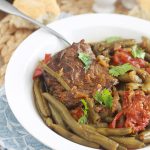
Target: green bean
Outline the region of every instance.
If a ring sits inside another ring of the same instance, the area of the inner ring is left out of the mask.
[[[88,124],[91,126],[95,128],[100,128],[98,127],[102,128],[101,127],[103,128],[108,127],[108,123],[104,122],[99,122],[96,124]]]
[[[150,74],[143,69],[135,68],[135,69],[137,73],[140,77],[141,79],[142,77],[142,80],[146,83],[150,82]]]
[[[127,135],[131,133],[132,133],[132,129],[130,128],[113,128],[115,129],[107,128],[97,128],[97,132],[99,132],[99,133],[104,135],[107,136],[122,136]]]
[[[90,142],[78,136],[63,128],[62,126],[54,124],[50,124],[49,127],[59,134],[67,139],[79,144],[90,147],[95,148],[99,149],[97,148],[101,147],[97,144],[92,142]]]
[[[49,106],[48,101],[44,99],[43,95],[42,97],[42,92],[43,92],[41,87],[41,83],[39,79],[40,84],[39,82],[39,88],[40,94],[42,98],[43,102],[43,106],[49,117],[51,114],[51,112]]]
[[[130,47],[136,44],[136,41],[133,39],[123,39],[123,40],[115,42],[116,43],[120,44],[121,46],[121,47],[125,48],[126,47]]]
[[[90,132],[96,131],[96,128],[91,125],[83,124],[82,127],[87,129],[88,131],[92,131]]]
[[[145,138],[144,136],[143,142],[146,144],[150,144],[150,136],[146,136]]]
[[[57,123],[55,124],[58,124],[64,128],[65,128],[65,125],[60,115],[56,110],[57,109],[54,109],[50,104],[49,106],[51,110],[53,120]]]
[[[140,140],[144,139],[144,137],[150,136],[150,130],[146,130],[142,132],[138,135],[139,139],[142,139]]]
[[[97,133],[98,132],[91,133],[86,130],[85,129],[84,127],[77,122],[75,120],[71,115],[65,106],[59,101],[48,93],[43,93],[43,95],[49,102],[60,114],[65,123],[66,123],[71,130],[79,136],[80,136],[85,139],[91,142],[92,142],[96,143],[100,145],[106,149],[111,150],[116,150],[118,146],[118,143],[117,143],[110,139],[102,135]]]
[[[113,118],[109,116],[108,116],[104,118],[104,121],[108,123],[112,122],[113,120]]]
[[[69,85],[64,81],[64,80],[58,73],[54,71],[49,67],[45,64],[41,62],[40,65],[47,73],[56,79],[57,79],[57,80],[68,92],[70,89]]]
[[[148,53],[150,53],[150,40],[146,37],[142,37],[142,41],[141,45],[143,49],[144,50]]]
[[[45,122],[48,127],[52,124],[53,124],[53,123],[52,119],[48,117],[49,118],[45,118]]]
[[[146,94],[150,94],[150,82],[147,82],[142,85],[142,89]]]
[[[108,123],[104,122],[100,122],[95,125],[96,128],[101,127],[108,127]]]
[[[94,107],[95,103],[94,105],[94,101],[91,100],[93,99],[87,99],[89,98],[86,99],[89,109],[89,114],[90,118],[95,125],[98,121],[99,123],[100,118],[99,114],[95,112]]]
[[[45,122],[46,125],[53,123],[52,119],[48,117],[44,117],[39,108],[38,104],[35,102],[35,104],[39,114],[44,122]]]
[[[87,130],[88,136],[88,138],[93,140],[94,143],[94,141],[99,143],[100,145],[106,149],[108,149],[113,150],[118,148],[119,144],[117,143],[113,143],[115,142],[110,140],[112,139],[106,137],[102,135],[90,128],[84,127],[83,125],[83,128],[86,132]],[[101,143],[102,142],[104,143]]]
[[[127,148],[132,149],[136,149],[144,147],[146,145],[144,143],[138,140],[133,137],[112,137],[110,138],[122,145],[126,147]]]
[[[35,79],[33,84],[33,88],[35,97],[35,100],[36,102],[39,107],[39,109],[43,116],[47,117],[50,116],[50,111],[45,107],[47,107],[46,104],[45,100],[41,94],[40,92],[39,85],[39,80],[37,79]]]
[[[150,130],[148,130],[141,132],[138,136],[138,138],[144,142],[146,144],[150,144]]]
[[[149,63],[150,61],[150,54],[146,53],[145,57],[145,61],[146,59]]]
[[[140,78],[138,77],[140,76],[137,76],[135,71],[130,71],[132,72],[126,73],[125,74],[118,77],[119,80],[123,82],[127,82],[128,84],[128,82],[137,83],[142,83],[142,79]]]
[[[117,150],[127,150],[127,148],[123,146],[119,145]]]
[[[142,88],[142,84],[134,83],[127,83],[125,87],[127,90],[135,90],[140,88],[141,86]]]

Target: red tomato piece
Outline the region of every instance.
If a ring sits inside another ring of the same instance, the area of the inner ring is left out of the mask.
[[[37,67],[34,72],[33,76],[33,80],[36,78],[41,76],[42,75],[42,71],[41,68]]]
[[[81,107],[78,107],[72,110],[71,111],[71,115],[78,121],[83,115],[83,111]]]
[[[43,61],[45,64],[48,64],[49,62],[52,58],[51,54],[45,54],[45,57]]]
[[[144,60],[140,58],[134,58],[130,60],[129,63],[136,67],[139,67],[144,68],[146,64],[145,60]]]
[[[149,102],[150,95],[148,96],[145,95],[143,91],[126,91],[125,93],[124,91],[122,107],[124,114],[126,118],[125,123],[125,127],[130,127],[132,128],[134,132],[138,132],[144,130],[147,125],[149,124],[150,118],[150,100]]]
[[[123,50],[119,50],[118,52],[117,50],[113,57],[113,64],[115,65],[119,65],[129,62],[129,61],[131,58],[131,54],[128,52]]]
[[[127,63],[129,63],[136,67],[143,68],[146,66],[146,61],[140,58],[132,58],[132,57],[131,53],[122,49],[117,51],[116,51],[113,57],[112,58],[113,64],[116,65],[121,65]]]

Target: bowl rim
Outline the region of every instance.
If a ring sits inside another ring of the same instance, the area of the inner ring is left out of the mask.
[[[10,96],[14,95],[9,91],[13,88],[9,85],[11,82],[11,78],[10,80],[11,74],[11,69],[13,65],[15,58],[18,54],[22,48],[23,45],[28,41],[29,41],[37,35],[43,29],[39,29],[33,33],[20,44],[13,54],[9,62],[6,70],[5,81],[5,86],[6,94],[8,101],[8,103],[13,113],[22,126],[34,137],[40,141],[42,143],[48,146],[49,147],[59,150],[64,149],[68,146],[72,146],[74,148],[68,148],[71,150],[78,150],[76,149],[85,150],[94,150],[93,148],[85,147],[70,141],[56,134],[57,138],[58,136],[60,140],[56,142],[63,142],[62,143],[62,146],[56,144],[55,142],[50,144],[40,137],[37,137],[38,134],[34,132],[32,132],[31,128],[30,128],[25,124],[23,123],[22,118],[18,116],[18,112],[15,109],[14,103],[13,105],[12,102],[12,97]],[[134,25],[136,25],[136,23],[139,23],[139,26],[143,27],[150,28],[150,22],[142,19],[130,16],[123,15],[119,14],[84,14],[82,15],[73,16],[59,20],[56,21],[48,25],[50,27],[56,30],[60,23],[68,22],[72,22],[78,20],[84,20],[84,18],[89,19],[94,17],[97,18],[104,18],[109,19],[110,17],[115,20],[113,23],[114,26],[115,24],[114,22],[117,20],[125,20],[120,25],[127,26],[129,22]],[[134,29],[134,28],[135,27],[131,28]],[[54,141],[53,139],[52,141]],[[65,143],[64,145],[63,143]],[[66,146],[66,142],[67,144]]]

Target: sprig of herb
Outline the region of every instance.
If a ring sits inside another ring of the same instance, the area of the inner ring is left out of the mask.
[[[145,57],[145,52],[140,48],[136,45],[135,44],[132,48],[132,52],[131,52],[134,58],[140,58],[144,59]]]
[[[81,124],[83,124],[87,123],[88,113],[89,108],[88,107],[87,102],[83,99],[81,99],[81,101],[84,107],[83,110],[83,116],[77,121]]]
[[[118,77],[119,75],[123,75],[127,72],[131,70],[133,70],[133,66],[128,63],[118,66],[113,67],[109,70],[109,74],[111,74],[113,76]]]
[[[92,62],[92,60],[89,54],[82,52],[77,53],[79,54],[78,57],[83,63],[85,65],[84,69],[87,71],[89,68]]]
[[[97,91],[94,96],[94,99],[101,104],[102,104],[107,107],[110,108],[112,107],[112,103],[113,99],[111,92],[107,89],[103,89],[101,92]]]
[[[108,38],[105,40],[108,44],[110,44],[117,41],[121,40],[121,37],[117,36],[113,36]]]

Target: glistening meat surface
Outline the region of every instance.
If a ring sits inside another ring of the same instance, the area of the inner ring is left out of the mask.
[[[84,43],[84,39],[78,43],[75,43],[69,47],[61,51],[54,56],[48,65],[50,68],[59,73],[70,87],[72,91],[67,91],[51,76],[50,76],[46,73],[44,73],[44,79],[49,89],[49,92],[54,95],[57,99],[61,100],[68,108],[76,107],[79,103],[80,99],[83,98],[87,97],[91,98],[94,96],[92,95],[95,91],[99,91],[104,88],[111,88],[115,83],[116,85],[116,79],[115,79],[109,75],[107,68],[102,67],[96,59],[95,55],[93,53],[89,44]],[[80,59],[78,57],[80,52],[84,53],[89,54],[90,58],[91,58],[92,62],[88,70],[86,72],[84,66],[84,65]]]

